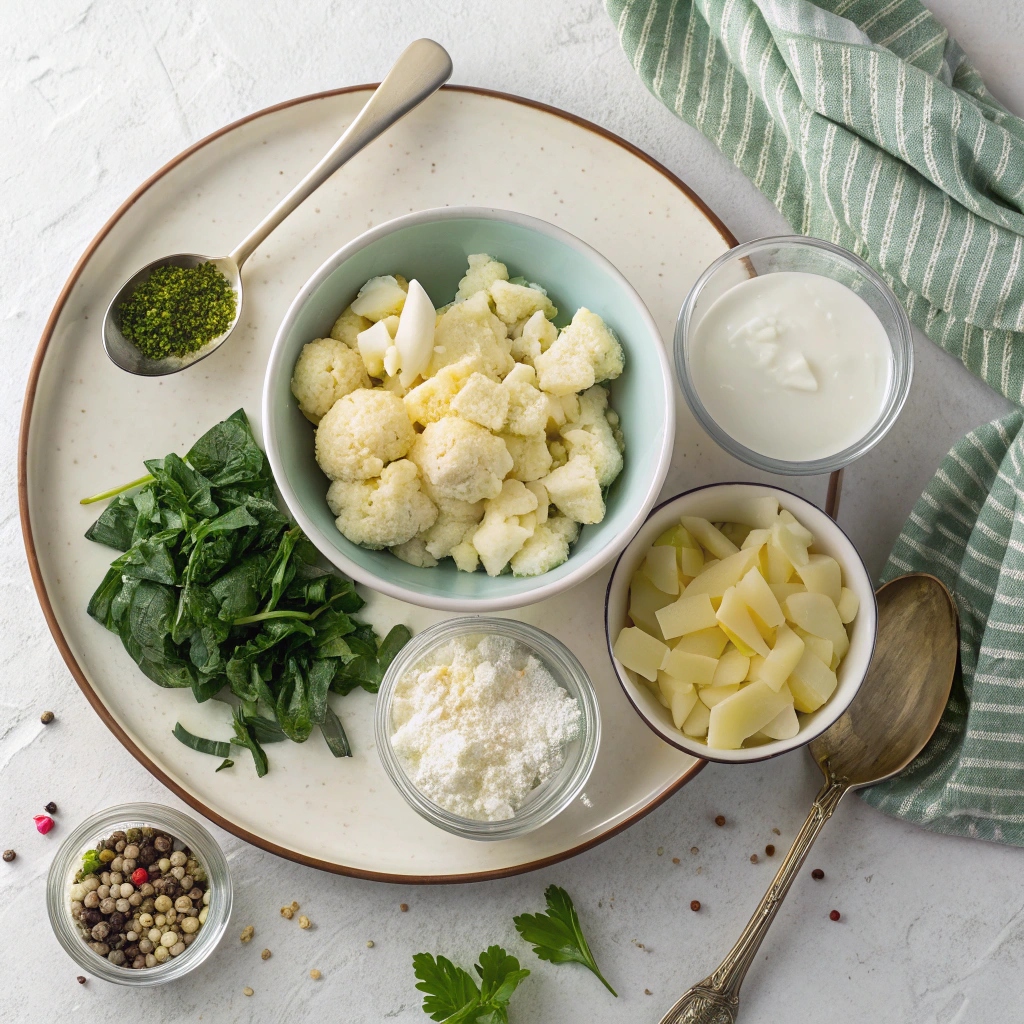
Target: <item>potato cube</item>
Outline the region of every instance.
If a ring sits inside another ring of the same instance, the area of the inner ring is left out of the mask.
[[[793,566],[797,567],[807,564],[808,558],[807,545],[803,544],[785,524],[778,522],[772,529],[772,540],[770,545],[779,548]],[[768,582],[786,582],[788,579],[770,580]]]
[[[682,576],[692,578],[697,576],[704,570],[705,562],[703,550],[698,547],[684,546],[678,549],[679,565]]]
[[[813,534],[797,520],[795,516],[786,509],[781,509],[778,515],[778,519],[780,523],[784,524],[791,534],[805,547],[810,547],[813,543]]]
[[[833,668],[837,667],[832,664],[834,652],[832,642],[808,632],[799,626],[794,626],[792,631],[803,640],[806,647],[820,659],[825,664]]]
[[[807,592],[791,595],[784,603],[784,611],[788,620],[815,635],[832,641],[834,652],[841,658],[845,656],[849,646],[849,639],[836,607],[826,595]]]
[[[760,668],[758,678],[765,682],[778,692],[801,659],[805,646],[804,641],[784,623],[778,628],[774,647]]]
[[[769,628],[774,628],[785,622],[785,616],[775,596],[759,570],[755,567],[749,570],[737,585],[735,589],[748,608]]]
[[[767,659],[770,649],[761,635],[736,587],[731,587],[725,593],[716,614],[720,626],[739,651],[749,657],[752,653],[758,653]]]
[[[740,688],[739,682],[720,686],[705,686],[696,691],[699,699],[709,708],[712,708],[722,701],[736,693]]]
[[[692,710],[682,725],[682,730],[685,735],[695,738],[705,738],[707,733],[710,719],[710,711],[704,703],[698,700],[694,704]]]
[[[737,552],[739,548],[707,520],[700,517],[682,516],[681,521],[683,526],[705,549],[718,558],[723,559]]]
[[[712,682],[717,664],[717,660],[700,654],[695,654],[676,648],[665,652],[660,668],[662,672],[683,682],[696,686],[708,686]]]
[[[837,561],[828,555],[820,554],[809,554],[807,564],[797,567],[796,572],[809,592],[824,594],[837,606],[841,596],[842,587],[841,580],[841,570]]]
[[[788,686],[793,697],[796,710],[806,713],[813,712],[827,701],[836,688],[837,680],[835,673],[815,656],[809,649],[805,648],[803,656],[787,681]]]
[[[728,638],[718,625],[714,627],[697,631],[693,633],[685,634],[676,644],[674,649],[717,659],[721,656],[728,643]]]
[[[842,587],[840,599],[837,603],[837,609],[839,613],[841,621],[845,624],[849,624],[855,619],[859,609],[859,599],[853,591],[846,587]]]
[[[657,687],[659,688],[669,702],[675,693],[685,693],[694,690],[692,683],[679,679],[668,674],[663,671],[659,671],[657,677]]]
[[[719,659],[711,685],[715,687],[724,686],[745,681],[751,660],[733,647],[722,654]]]
[[[685,588],[684,597],[704,593],[713,599],[722,597],[728,588],[733,586],[757,563],[758,553],[757,549],[748,549],[736,553],[718,561],[704,563],[703,571]]]
[[[674,693],[670,700],[670,710],[675,727],[680,730],[698,701],[697,692],[692,688],[687,691],[678,692]]]
[[[654,545],[647,553],[642,569],[645,574],[658,589],[671,596],[679,594],[679,577],[677,563],[677,553],[675,547],[663,545]]]
[[[778,585],[787,583],[792,577],[795,570],[793,564],[773,535],[764,548],[765,558],[766,577],[770,585]]]
[[[657,611],[656,616],[663,635],[666,640],[716,626],[717,622],[715,611],[707,594],[698,594],[690,597],[684,596]]]
[[[789,696],[778,693],[761,680],[749,684],[711,708],[709,719],[708,745],[720,749],[739,749],[744,741],[776,718],[789,703]]]
[[[786,740],[795,737],[799,731],[799,722],[793,705],[790,704],[780,712],[778,716],[769,723],[762,727],[761,732],[770,739],[779,740]]]
[[[630,593],[629,616],[634,624],[659,639],[664,639],[656,615],[657,610],[672,602],[672,596],[658,590],[642,570],[638,570],[634,575],[630,585]]]
[[[624,667],[631,669],[652,682],[657,680],[657,675],[668,649],[666,645],[656,638],[636,627],[626,627],[621,630],[613,648],[613,654]]]

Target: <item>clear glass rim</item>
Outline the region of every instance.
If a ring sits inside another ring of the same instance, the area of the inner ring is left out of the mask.
[[[867,453],[888,433],[900,414],[908,396],[913,376],[914,362],[912,332],[908,315],[888,284],[871,266],[850,251],[832,243],[808,236],[782,235],[756,239],[733,247],[708,266],[693,285],[680,310],[674,332],[673,359],[677,381],[693,414],[709,436],[725,450],[748,465],[777,475],[796,476],[824,475],[844,467]],[[787,461],[764,455],[747,447],[729,435],[708,412],[691,380],[687,356],[689,322],[701,293],[708,283],[723,266],[770,248],[803,248],[823,252],[848,265],[875,287],[891,311],[895,330],[886,330],[893,356],[893,376],[886,402],[872,429],[854,444],[830,456],[810,461]]]
[[[488,616],[467,616],[439,622],[422,631],[406,644],[390,665],[380,687],[375,713],[375,740],[381,763],[394,785],[414,810],[427,820],[452,834],[469,839],[485,841],[519,837],[533,831],[552,820],[572,803],[583,790],[596,761],[601,735],[601,716],[594,686],[579,660],[561,641],[539,628],[519,620]],[[547,784],[522,812],[502,821],[480,821],[453,814],[429,800],[413,786],[391,744],[391,703],[397,681],[405,671],[433,649],[454,638],[482,633],[503,635],[522,642],[542,659],[560,684],[579,701],[582,713],[582,725],[571,770],[563,773],[561,779]]]
[[[133,987],[160,985],[184,976],[200,965],[215,950],[227,927],[233,905],[233,892],[227,860],[213,836],[195,819],[173,808],[154,803],[138,802],[112,806],[89,816],[63,841],[49,869],[46,886],[47,913],[56,938],[65,951],[81,968],[97,978],[116,984]],[[207,921],[197,933],[197,938],[181,955],[155,967],[136,970],[116,966],[94,952],[86,945],[70,912],[69,888],[82,853],[96,842],[101,834],[115,828],[138,827],[144,825],[164,828],[198,854],[210,882],[211,896]]]

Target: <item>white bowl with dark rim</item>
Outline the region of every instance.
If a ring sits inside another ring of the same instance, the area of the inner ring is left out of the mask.
[[[803,746],[829,728],[848,708],[862,684],[873,654],[877,627],[877,607],[871,579],[855,546],[840,527],[818,507],[787,490],[767,485],[743,483],[724,483],[700,487],[670,498],[653,509],[641,529],[618,558],[606,591],[605,630],[609,655],[625,695],[646,724],[669,744],[698,758],[726,763],[749,763],[767,759]],[[686,515],[722,522],[723,496],[727,491],[738,497],[773,496],[814,535],[814,550],[832,556],[841,566],[844,584],[855,593],[861,603],[857,616],[848,627],[851,647],[837,670],[838,686],[827,702],[814,713],[799,715],[800,729],[795,737],[734,750],[714,749],[701,740],[684,735],[673,723],[670,714],[650,689],[616,659],[611,650],[621,628],[634,624],[628,616],[629,584],[656,538]]]

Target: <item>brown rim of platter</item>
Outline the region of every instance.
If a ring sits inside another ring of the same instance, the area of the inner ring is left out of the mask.
[[[365,870],[315,858],[281,847],[238,826],[208,807],[166,775],[127,735],[94,691],[62,633],[43,582],[30,521],[28,503],[28,439],[37,385],[48,346],[68,297],[93,253],[119,220],[151,186],[194,153],[220,137],[260,117],[308,102],[376,88],[375,82],[315,93],[263,108],[218,129],[178,154],[140,185],[109,218],[81,255],[60,293],[46,323],[30,369],[21,416],[18,451],[18,498],[23,537],[33,583],[50,632],[67,666],[89,703],[118,740],[150,773],[196,811],[244,841],[289,860],[337,874],[377,881],[412,884],[450,884],[498,879],[536,870],[581,854],[626,829],[667,800],[700,771],[708,762],[699,759],[673,786],[613,828],[566,851],[531,862],[487,871],[449,875],[406,875]],[[723,222],[689,186],[659,162],[619,136],[583,118],[546,104],[503,92],[468,86],[448,85],[445,90],[486,96],[539,110],[575,124],[615,143],[659,172],[694,203],[731,249],[738,242]]]

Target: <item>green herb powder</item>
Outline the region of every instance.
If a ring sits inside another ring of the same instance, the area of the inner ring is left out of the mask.
[[[118,309],[122,334],[150,359],[162,359],[172,356],[183,356],[198,350],[230,328],[236,313],[236,295],[229,282],[213,263],[207,262],[192,268],[166,266],[157,268]]]

